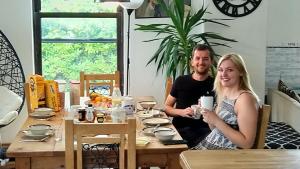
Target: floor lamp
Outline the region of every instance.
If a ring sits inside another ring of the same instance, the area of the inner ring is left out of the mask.
[[[126,9],[128,15],[128,19],[127,36],[127,46],[126,67],[126,93],[123,95],[129,95],[129,79],[130,75],[129,71],[130,57],[129,58],[130,50],[130,17],[133,11],[141,6],[144,1],[145,0],[99,0],[102,2],[117,2],[121,5],[123,9]],[[95,0],[96,3],[97,0]]]

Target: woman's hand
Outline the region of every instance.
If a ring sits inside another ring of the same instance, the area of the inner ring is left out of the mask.
[[[208,109],[204,109],[200,111],[202,112],[201,113],[203,117],[203,121],[211,125],[214,125],[214,127],[216,123],[220,120],[221,120],[217,115],[215,112],[207,110]]]

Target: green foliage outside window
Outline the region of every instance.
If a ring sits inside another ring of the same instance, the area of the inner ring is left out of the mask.
[[[87,17],[77,18],[61,18],[52,17],[48,18],[41,18],[41,28],[42,42],[41,46],[42,54],[42,72],[45,79],[62,79],[67,81],[67,83],[71,80],[79,80],[79,72],[83,71],[91,73],[113,73],[117,68],[117,39],[116,18],[91,18]],[[116,12],[117,6],[115,5],[108,7],[102,3],[94,3],[93,0],[41,0],[41,12],[53,12],[58,13],[62,12],[84,13],[107,12]]]
[[[84,43],[77,43],[73,44],[69,43],[42,43],[42,53],[43,57],[42,61],[43,65],[43,74],[46,79],[57,79],[74,80],[79,79],[79,72],[82,71],[93,73],[111,73],[115,71],[117,66],[116,45],[108,43],[109,44]]]

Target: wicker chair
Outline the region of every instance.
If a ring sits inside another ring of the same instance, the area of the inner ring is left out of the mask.
[[[18,95],[22,98],[22,103],[18,109],[17,110],[19,114],[24,104],[25,99],[24,89],[25,77],[23,69],[19,59],[13,47],[7,38],[0,29],[0,86],[4,86]],[[0,127],[4,127],[5,126],[0,126]]]

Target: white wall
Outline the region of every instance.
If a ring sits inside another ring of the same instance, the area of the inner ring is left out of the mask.
[[[241,54],[244,58],[251,76],[254,89],[262,100],[264,99],[265,73],[266,44],[267,16],[268,7],[267,5],[267,1],[263,1],[258,8],[250,15],[236,19],[227,23],[232,27],[228,28],[211,24],[205,25],[205,31],[210,31],[217,32],[224,36],[233,38],[239,41],[238,43],[231,44],[232,48],[217,48],[218,54],[223,54],[233,52]],[[143,40],[147,40],[154,37],[155,34],[151,33],[146,33],[138,31],[134,31],[135,24],[156,23],[163,23],[170,22],[170,19],[166,18],[154,19],[135,19],[132,15],[131,34],[131,40],[130,44],[131,52],[131,74],[130,95],[151,95],[155,96],[159,103],[163,104],[164,96],[164,75],[160,74],[156,75],[155,71],[156,66],[152,64],[146,68],[145,66],[147,62],[157,48],[160,42],[146,43],[142,42]],[[206,0],[205,3],[208,7],[208,11],[213,13],[206,18],[229,18],[218,11],[218,10],[210,0]],[[202,1],[192,1],[192,10],[195,11],[202,6]],[[124,53],[126,53],[126,47]],[[200,27],[199,31],[201,31]]]
[[[6,36],[14,48],[20,60],[26,75],[33,72],[33,52],[32,23],[31,0],[0,0],[0,28]],[[23,109],[17,119],[12,123],[10,125],[0,129],[1,136],[4,143],[11,142],[14,138],[17,132],[21,126],[24,122],[27,116],[26,105],[23,108]]]
[[[171,20],[168,18],[157,18],[135,19],[134,13],[131,17],[132,23],[131,21],[130,52],[131,61],[130,68],[130,72],[131,76],[130,81],[130,95],[136,96],[140,96],[151,95],[155,97],[158,102],[159,106],[163,106],[164,102],[165,86],[166,75],[164,70],[163,74],[160,70],[157,74],[156,72],[156,64],[152,63],[147,66],[146,65],[154,53],[157,49],[161,41],[149,42],[143,42],[143,41],[155,38],[156,33],[147,33],[139,31],[135,31],[136,24],[144,24],[171,23]],[[196,10],[201,7],[202,1],[192,1],[192,5],[193,9],[191,10]],[[125,22],[124,28],[125,26],[124,32],[127,32],[127,26]],[[204,27],[199,27],[197,30],[201,31]],[[124,48],[124,53],[126,53],[127,48]],[[124,42],[127,42],[125,36]],[[127,16],[125,13],[125,17]],[[124,19],[127,20],[127,18]]]
[[[237,53],[241,55],[244,59],[250,75],[252,85],[255,91],[263,102],[264,98],[265,80],[265,72],[266,50],[267,25],[267,21],[268,1],[262,1],[258,8],[253,12],[247,16],[234,18],[234,20],[223,22],[230,26],[229,28],[217,26],[210,24],[205,25],[205,31],[209,31],[218,32],[225,37],[232,38],[239,42],[229,44],[233,48],[226,48],[222,47],[217,48],[217,52],[222,55],[229,53]],[[214,14],[209,18],[231,18],[221,13],[215,6],[212,1],[206,0],[208,6],[208,10]]]
[[[268,46],[277,45],[281,45],[281,42],[285,44],[290,42],[294,42],[299,44],[300,46],[300,30],[299,13],[300,1],[298,0],[290,0],[286,1],[278,0],[272,0],[272,1],[268,3],[268,23],[267,40],[267,44]]]

